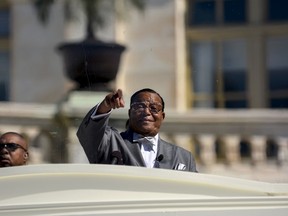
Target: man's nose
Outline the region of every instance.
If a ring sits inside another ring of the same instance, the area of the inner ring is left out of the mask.
[[[6,147],[5,147],[1,149],[0,152],[2,154],[8,154],[9,152]]]
[[[147,106],[144,108],[144,112],[147,113],[151,114],[151,110],[149,106]]]

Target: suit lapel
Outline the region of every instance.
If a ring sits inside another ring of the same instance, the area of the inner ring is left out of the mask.
[[[141,152],[139,144],[135,142],[133,142],[133,132],[130,130],[125,131],[127,132],[121,133],[121,135],[125,142],[128,149],[127,158],[129,158],[131,165],[141,166],[145,167],[146,166],[142,155]]]
[[[158,143],[158,147],[157,156],[156,158],[159,158],[160,155],[163,155],[163,159],[160,161],[159,162],[159,167],[162,168],[167,168],[171,169],[172,167],[172,163],[173,159],[171,157],[173,150],[172,146],[168,145],[166,145],[164,141],[159,137]]]

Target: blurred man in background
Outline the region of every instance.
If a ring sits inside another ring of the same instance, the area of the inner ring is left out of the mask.
[[[28,148],[28,144],[25,138],[25,137],[18,133],[14,132],[7,132],[0,136],[0,167],[4,167],[17,166],[26,165],[27,162],[29,158]]]

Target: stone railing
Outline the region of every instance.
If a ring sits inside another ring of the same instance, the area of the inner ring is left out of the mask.
[[[8,131],[15,131],[23,134],[28,140],[30,145],[29,149],[30,155],[30,163],[47,163],[68,162],[67,139],[69,127],[66,123],[65,119],[59,110],[58,106],[51,104],[36,104],[14,103],[2,103],[0,105],[0,133],[2,134]]]
[[[245,164],[249,166],[273,164],[273,168],[286,167],[288,159],[288,110],[193,110],[186,112],[177,112],[170,110],[166,110],[166,116],[161,131],[161,137],[168,141],[175,143],[191,151],[195,156],[200,168],[204,170],[217,164],[228,166],[240,164]],[[52,105],[34,104],[4,103],[0,103],[0,133],[13,130],[26,134],[30,142],[31,163],[71,163],[88,162],[76,136],[76,132],[79,124],[91,106]],[[111,125],[121,130],[125,130],[125,124],[128,117],[127,109],[114,110],[110,120]]]

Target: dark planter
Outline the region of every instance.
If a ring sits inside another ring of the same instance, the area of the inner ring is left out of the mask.
[[[81,42],[69,43],[64,43],[59,45],[58,49],[63,56],[65,71],[66,75],[72,80],[76,82],[78,86],[76,90],[99,91],[112,91],[109,87],[109,83],[115,80],[118,70],[120,62],[121,55],[126,48],[124,46],[114,43],[108,43],[93,39],[85,40]]]

